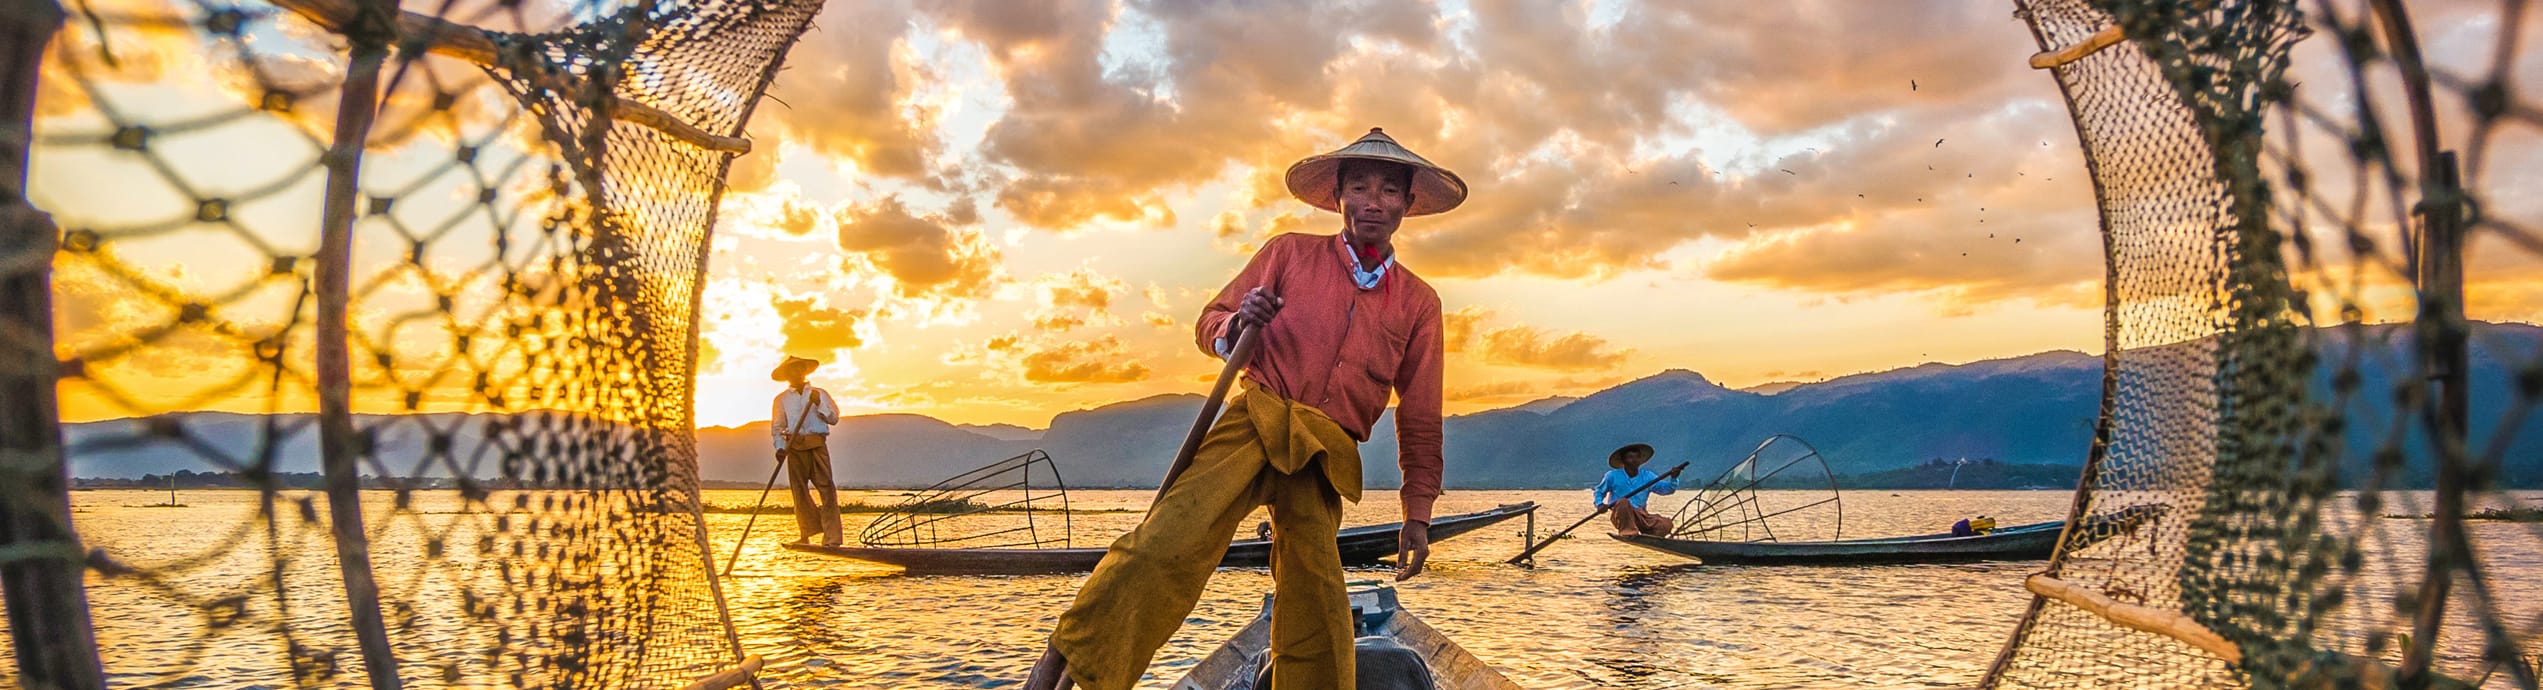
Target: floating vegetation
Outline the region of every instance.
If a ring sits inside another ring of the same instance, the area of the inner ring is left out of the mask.
[[[2465,521],[2490,521],[2524,523],[2543,523],[2543,508],[2533,507],[2514,507],[2510,508],[2493,508],[2466,513]],[[2419,514],[2387,514],[2382,517],[2390,519],[2433,519],[2433,512]]]

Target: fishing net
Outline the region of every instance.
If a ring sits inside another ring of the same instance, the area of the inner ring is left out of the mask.
[[[705,545],[692,417],[698,303],[710,232],[741,129],[784,54],[820,6],[818,0],[706,0],[429,3],[430,15],[346,0],[100,0],[76,6],[43,67],[30,197],[59,227],[58,253],[8,271],[51,272],[59,398],[71,476],[186,475],[187,487],[230,486],[253,491],[180,493],[186,506],[137,511],[120,491],[76,495],[72,521],[88,547],[89,594],[103,668],[114,686],[212,681],[241,686],[681,686],[742,660]]]
[[[1733,542],[1790,541],[1822,541],[1842,539],[1843,504],[1832,473],[1818,449],[1796,436],[1780,434],[1769,437],[1748,455],[1704,484],[1673,514],[1670,538]],[[1759,489],[1787,489],[1763,492]]]
[[[2531,688],[2543,627],[2530,558],[2495,565],[2543,549],[2543,525],[2465,520],[2469,512],[2517,507],[2508,460],[2543,453],[2528,416],[2543,395],[2543,342],[2527,327],[2466,322],[2461,270],[2497,291],[2543,262],[2537,207],[2510,176],[2483,174],[2501,160],[2533,162],[2543,109],[2514,90],[2519,37],[2537,24],[2522,1],[2436,5],[2450,35],[2425,57],[2398,2],[2260,2],[2168,3],[2131,0],[2027,0],[2017,3],[2068,101],[2094,177],[2108,261],[2103,413],[2066,534],[2046,570],[2026,583],[2038,596],[1986,679],[1988,687],[2264,686],[2453,681]],[[2475,249],[2447,275],[2452,227]],[[2410,89],[2424,63],[2432,87],[2424,100]],[[2445,354],[2471,339],[2469,363]]]
[[[860,542],[871,547],[918,548],[1070,548],[1073,522],[1065,483],[1047,452],[1037,449],[948,478],[911,495],[869,521],[860,536]]]

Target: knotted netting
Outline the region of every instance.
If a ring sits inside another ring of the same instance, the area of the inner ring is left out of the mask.
[[[98,0],[73,6],[39,81],[28,197],[60,230],[52,258],[6,271],[51,271],[57,392],[70,476],[165,476],[198,490],[150,511],[127,491],[74,493],[68,528],[83,538],[98,657],[111,685],[211,682],[234,686],[682,686],[743,661],[715,576],[700,510],[692,412],[698,306],[711,228],[744,122],[820,0],[680,0],[540,2],[449,0],[419,6],[357,0]]]
[[[2519,1],[2436,5],[2448,35],[2424,53],[2399,2],[2024,0],[2017,3],[2068,101],[2094,177],[2108,258],[2105,390],[2100,425],[2065,537],[2048,568],[2025,584],[2038,596],[1985,682],[1990,687],[2113,687],[2469,684],[2535,688],[2536,655],[2543,650],[2543,591],[2532,555],[2543,551],[2543,525],[2467,519],[2532,511],[2508,487],[2518,466],[2543,452],[2530,415],[2543,399],[2543,341],[2530,325],[2467,322],[2465,300],[2512,289],[2543,262],[2542,210],[2502,161],[2530,163],[2543,147],[2543,109],[2518,89],[2519,37],[2543,24]],[[2126,510],[2153,516],[2136,522],[2103,519]]]

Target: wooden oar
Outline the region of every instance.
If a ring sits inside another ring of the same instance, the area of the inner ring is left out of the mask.
[[[1679,475],[1689,464],[1685,462],[1681,462],[1664,473],[1620,496],[1613,501],[1575,523],[1543,541],[1536,544],[1506,562],[1524,567],[1533,567],[1532,555],[1548,547],[1570,532],[1611,510],[1618,503],[1628,502],[1633,496],[1640,494],[1660,482]]]
[[[766,497],[770,492],[779,472],[783,470],[785,459],[785,451],[779,449],[776,453],[776,467],[772,469],[772,474],[754,506],[739,539],[736,543],[732,556],[727,560],[719,577],[729,576],[732,567],[747,540]]]
[[[1238,334],[1219,375],[1200,412],[1157,491],[1156,499],[1161,500],[1164,494],[1191,464],[1209,428],[1215,420],[1237,372],[1248,362],[1257,345],[1259,327],[1249,327],[1242,321],[1237,321]]]

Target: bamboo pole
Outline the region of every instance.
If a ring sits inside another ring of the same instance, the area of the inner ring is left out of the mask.
[[[380,97],[382,66],[395,33],[388,19],[396,15],[394,0],[368,0],[369,5],[355,10],[340,30],[351,46],[331,147],[325,159],[327,171],[313,289],[317,298],[315,365],[318,388],[322,466],[331,524],[349,615],[371,686],[376,690],[394,690],[400,686],[396,660],[387,638],[371,564],[360,497],[360,456],[365,452],[353,424],[350,399],[349,314],[352,233],[362,157]]]
[[[2035,69],[2050,69],[2063,66],[2084,59],[2126,39],[2123,28],[2118,25],[2112,25],[2093,34],[2082,41],[2063,49],[2052,52],[2044,51],[2035,54],[2028,59],[2028,65]]]
[[[737,667],[708,676],[686,686],[683,690],[727,690],[756,682],[755,676],[764,666],[764,658],[758,655],[751,655],[744,658]]]
[[[395,22],[399,35],[421,41],[425,52],[464,60],[483,67],[500,69],[500,47],[493,32],[413,12],[400,11]],[[713,151],[742,154],[752,151],[752,143],[747,139],[710,133],[678,116],[625,96],[614,96],[612,115],[617,120],[652,128],[676,140]],[[328,29],[341,31],[356,13],[352,0],[274,0],[275,4],[292,11]],[[553,90],[572,91],[572,83],[514,71],[514,76],[532,79]]]
[[[54,351],[50,261],[59,235],[50,218],[27,203],[25,192],[37,85],[45,49],[65,16],[54,0],[0,0],[0,257],[38,257],[34,260],[0,265],[0,548],[23,551],[25,557],[0,560],[0,592],[14,645],[18,686],[49,690],[91,690],[105,687],[83,584],[84,558],[72,521],[56,394],[61,371]]]
[[[2084,586],[2043,575],[2033,575],[2025,580],[2025,588],[2038,596],[2059,601],[2093,614],[2122,627],[2166,637],[2205,651],[2231,664],[2240,664],[2243,656],[2239,648],[2199,623],[2176,611],[2120,602]]]

